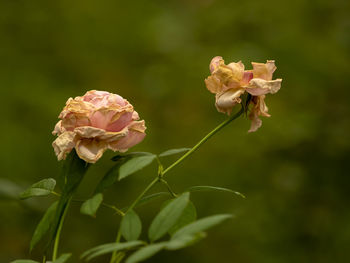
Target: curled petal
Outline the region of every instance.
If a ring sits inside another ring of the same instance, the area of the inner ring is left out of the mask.
[[[84,102],[81,98],[82,97],[76,97],[75,99],[69,98],[66,103],[66,105],[62,111],[59,116],[60,119],[67,118],[65,117],[69,114],[72,114],[82,116],[88,116],[90,112],[90,111],[94,109],[94,107],[92,104]]]
[[[54,130],[52,132],[53,135],[58,135],[62,134],[65,130],[64,126],[63,128],[62,125],[62,120],[60,120],[60,122],[59,120],[55,126]]]
[[[212,74],[213,75],[217,77],[223,85],[230,86],[233,88],[233,86],[238,87],[243,77],[244,71],[244,67],[242,63],[238,62],[239,63],[231,63],[228,65],[222,65],[215,70]]]
[[[135,110],[132,114],[132,120],[139,120],[140,119],[139,115]]]
[[[78,137],[90,139],[95,138],[97,138],[104,135],[106,132],[105,130],[89,126],[85,126],[81,127],[78,127],[74,129],[74,132],[80,136]]]
[[[249,83],[248,87],[246,88],[247,92],[254,96],[258,96],[263,95],[270,93],[273,94],[277,92],[280,89],[282,80],[283,79],[279,79],[267,81],[263,79],[255,78],[253,78]]]
[[[224,64],[224,61],[221,56],[217,56],[215,57],[211,60],[209,68],[211,73],[213,73],[220,65]]]
[[[246,87],[248,85],[250,81],[253,77],[253,72],[251,71],[244,71],[244,72],[241,82],[240,82],[242,87]]]
[[[223,87],[219,79],[215,76],[209,76],[206,80],[205,78],[205,83],[207,88],[210,92],[215,94],[221,92],[222,92]]]
[[[245,90],[243,89],[231,89],[227,91],[219,95],[219,93],[216,97],[216,106],[217,110],[224,113],[231,114],[232,110],[232,109],[236,104],[241,102],[240,96],[244,93]]]
[[[107,142],[109,142],[117,140],[126,136],[128,132],[128,128],[121,130],[123,131],[115,132],[106,132],[105,130],[89,126],[86,126],[82,127],[78,127],[74,129],[74,132],[79,135],[80,138],[93,139],[104,140]]]
[[[103,153],[107,150],[107,146],[106,142],[93,139],[82,139],[77,141],[75,149],[79,157],[89,163],[94,163],[99,159],[102,157]]]
[[[128,106],[122,107],[121,106],[106,108],[101,108],[92,112],[90,116],[91,126],[109,131],[120,131],[125,127],[132,121],[132,117],[133,107],[129,104]]]
[[[106,91],[99,91],[95,90],[91,90],[87,92],[86,92],[82,98],[85,101],[89,102],[95,99],[96,98],[102,98],[109,95],[110,93]]]
[[[70,131],[66,131],[57,137],[55,141],[52,144],[53,147],[58,160],[62,160],[66,158],[67,154],[75,147],[76,143],[76,135],[75,133]]]
[[[241,81],[243,77],[244,73],[244,64],[240,61],[236,63],[233,62],[227,65],[232,71],[232,78],[238,81]]]
[[[97,108],[108,107],[111,105],[117,105],[124,106],[128,104],[127,100],[123,99],[121,96],[104,91],[91,90],[86,93],[82,98],[83,101],[88,102],[92,104]]]
[[[265,95],[261,95],[263,96],[258,96],[253,98],[253,101],[252,101],[254,105],[250,112],[249,117],[252,122],[251,123],[251,127],[249,131],[247,132],[254,132],[259,128],[261,127],[262,123],[261,118],[260,120],[259,116],[270,117],[270,116],[268,113],[268,108],[265,103]]]
[[[127,127],[128,131],[127,135],[119,140],[114,141],[109,143],[109,148],[115,151],[125,152],[126,151],[133,146],[141,142],[144,138],[146,134],[145,135],[146,126],[145,128],[145,123],[142,119],[142,121],[135,121],[132,123]]]
[[[251,120],[251,126],[249,130],[248,131],[249,133],[257,131],[262,125],[262,120],[261,120],[256,112],[252,112],[249,116],[249,117]]]
[[[66,115],[66,116],[63,120],[62,118],[61,129],[64,130],[70,131],[74,130],[75,127],[82,126],[86,126],[90,125],[90,121],[88,117],[84,115],[70,113]]]
[[[275,65],[275,61],[273,60],[267,60],[267,62],[265,63],[260,63],[252,62],[254,79],[255,78],[260,78],[266,80],[272,80],[272,76],[274,72],[277,68]]]

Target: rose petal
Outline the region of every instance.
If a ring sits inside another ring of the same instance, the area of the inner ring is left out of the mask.
[[[59,116],[60,119],[62,119],[66,117],[66,115],[71,114],[77,114],[81,116],[88,116],[90,112],[90,111],[94,109],[94,107],[92,104],[88,103],[85,102],[80,99],[80,97],[78,97],[74,99],[70,98],[67,100],[66,105]]]
[[[241,86],[245,87],[246,86],[248,85],[250,81],[253,77],[253,72],[251,71],[244,71],[244,72],[241,82],[240,81]]]
[[[261,95],[263,96],[258,96],[253,98],[252,103],[254,103],[254,105],[250,112],[249,117],[251,120],[251,127],[249,131],[247,132],[254,132],[259,128],[262,126],[262,121],[259,117],[259,116],[270,117],[270,116],[268,113],[268,108],[265,103],[265,95]]]
[[[63,133],[59,136],[56,139],[52,144],[53,147],[58,160],[62,160],[66,158],[66,156],[74,147],[76,143],[76,134],[73,132],[68,131]]]
[[[133,112],[123,112],[119,114],[115,114],[114,116],[106,128],[107,131],[116,132],[120,131],[124,128],[130,123],[132,122]]]
[[[248,131],[249,133],[257,131],[262,125],[262,121],[259,117],[257,113],[256,115],[255,111],[253,114],[249,115],[249,116],[251,120],[251,126],[249,130]]]
[[[110,96],[108,98],[108,105],[115,104],[117,104],[121,106],[125,106],[129,104],[130,104],[127,100],[120,96],[116,94],[110,94]]]
[[[114,151],[118,151],[122,152],[126,151],[133,146],[141,142],[144,138],[146,134],[145,133],[146,128],[145,125],[144,121],[135,121],[126,128],[128,128],[128,132],[126,136],[114,142],[109,143],[109,148],[113,150]]]
[[[55,126],[54,130],[52,132],[53,135],[58,135],[62,134],[65,130],[62,126],[62,120],[60,120],[60,122],[59,120]]]
[[[263,96],[258,96],[257,99],[257,103],[256,108],[257,106],[258,110],[260,116],[269,117],[272,115],[268,114],[268,108],[265,102],[265,95],[261,95]]]
[[[275,65],[275,61],[273,60],[267,60],[267,62],[265,63],[259,63],[253,62],[251,63],[253,67],[253,72],[254,78],[260,78],[266,80],[272,80],[272,76],[274,72],[277,68]]]
[[[90,118],[91,126],[102,129],[106,129],[106,128],[114,116],[114,115],[118,113],[114,110],[106,109],[107,108],[103,108],[94,111],[91,113]]]
[[[244,64],[240,61],[236,63],[233,62],[227,65],[227,67],[231,68],[232,72],[232,78],[239,81],[242,80],[244,73]]]
[[[209,76],[206,80],[205,78],[205,83],[207,88],[210,92],[215,94],[221,92],[223,88],[221,83],[219,79],[215,76]]]
[[[258,96],[263,95],[270,93],[272,94],[277,93],[281,86],[282,79],[279,79],[267,81],[263,79],[255,78],[253,78],[249,83],[248,87],[246,88],[247,92],[254,96]]]
[[[139,120],[140,119],[139,115],[135,110],[132,115],[132,120]]]
[[[85,126],[83,127],[78,127],[74,129],[74,132],[80,136],[82,138],[90,139],[94,138],[99,140],[103,140],[107,142],[109,142],[114,141],[126,136],[128,132],[127,128],[121,131],[117,132],[106,132],[105,130],[89,126]]]
[[[94,163],[99,159],[100,159],[107,148],[107,146],[106,142],[92,139],[80,139],[76,144],[75,148],[77,153],[79,157],[89,163]]]
[[[221,56],[217,56],[215,57],[211,60],[209,68],[211,73],[212,73],[222,64],[224,64],[224,61]]]
[[[213,75],[217,77],[220,81],[223,84],[228,86],[231,85],[239,86],[239,84],[243,76],[244,70],[244,66],[242,69],[241,63],[230,63],[229,66],[223,65],[217,68],[213,73]]]
[[[218,110],[219,111],[224,113],[231,114],[232,110],[232,109],[236,104],[241,102],[240,96],[244,93],[245,90],[243,89],[231,89],[227,91],[219,95],[219,93],[216,97],[216,107]]]

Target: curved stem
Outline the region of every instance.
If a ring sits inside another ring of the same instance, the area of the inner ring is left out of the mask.
[[[121,216],[124,216],[125,214],[125,213],[113,205],[109,205],[109,204],[102,202],[104,203],[101,203],[102,206],[112,209],[118,214]]]
[[[137,204],[148,191],[158,182],[162,182],[162,177],[169,171],[179,164],[188,157],[192,154],[203,144],[208,140],[215,134],[231,122],[236,119],[241,115],[244,113],[244,107],[241,107],[240,111],[230,117],[215,128],[210,132],[186,153],[176,161],[167,168],[164,170],[158,158],[157,160],[159,165],[158,174],[156,178],[150,183],[140,195],[136,198],[134,202],[130,205],[125,213],[126,213],[135,207]],[[116,243],[120,243],[121,235],[120,226],[117,234]],[[117,252],[113,252],[110,262],[111,263],[112,263],[116,260],[117,256]]]
[[[126,212],[126,213],[134,208],[144,195],[159,181],[159,179],[157,176],[145,189],[135,200],[128,208]]]
[[[166,174],[169,171],[179,164],[193,153],[204,143],[208,140],[215,134],[227,125],[232,121],[239,117],[239,116],[243,114],[244,110],[243,106],[240,111],[233,115],[225,121],[223,122],[215,128],[209,133],[193,147],[192,147],[190,151],[189,151],[172,164],[162,172],[162,175]]]
[[[177,195],[171,188],[167,181],[163,179],[161,179],[160,182],[162,183],[167,187],[168,191],[172,196],[172,197],[176,198],[177,196]]]
[[[53,251],[52,261],[55,261],[57,257],[58,248],[59,244],[60,236],[64,221],[71,201],[71,198],[67,203],[67,204],[64,211],[61,219],[60,222],[55,239]]]

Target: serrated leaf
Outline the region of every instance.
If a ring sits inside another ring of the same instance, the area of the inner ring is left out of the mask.
[[[96,216],[96,213],[101,204],[103,200],[103,194],[101,193],[97,193],[99,194],[96,194],[91,198],[85,201],[82,205],[80,209],[80,212],[83,214],[88,215],[94,217]]]
[[[19,259],[21,260],[16,260],[9,262],[12,263],[40,263],[37,261],[23,259]]]
[[[174,226],[186,207],[189,201],[189,193],[187,192],[172,200],[159,212],[152,222],[149,229],[148,234],[149,238],[152,242],[162,237]]]
[[[20,194],[20,199],[24,199],[36,196],[45,196],[51,194],[51,193],[54,189],[56,184],[56,181],[52,178],[47,178],[49,179],[44,179],[34,184],[29,188]]]
[[[174,234],[176,231],[186,225],[195,221],[197,217],[197,213],[196,209],[194,205],[191,201],[189,201],[183,212],[173,227],[168,231],[170,235]]]
[[[142,241],[136,240],[138,241],[133,241],[121,243],[110,243],[98,246],[90,249],[84,252],[81,256],[81,258],[85,258],[86,261],[89,261],[94,258],[103,255],[117,251],[121,251],[121,250],[133,248],[141,245],[145,243]]]
[[[215,215],[203,218],[198,220],[183,227],[174,233],[174,234],[171,239],[175,239],[183,235],[192,235],[206,230],[214,226],[219,224],[224,221],[230,218],[232,218],[232,215],[226,214],[221,214],[219,215]]]
[[[124,179],[126,177],[138,171],[152,163],[153,161],[156,157],[156,155],[144,155],[146,156],[141,156],[132,158],[128,160],[120,166],[119,171],[119,175],[118,180]]]
[[[161,243],[153,244],[144,247],[135,252],[127,259],[125,263],[135,263],[143,261],[151,257],[162,250],[166,247],[166,242]]]
[[[239,192],[231,190],[231,189],[221,187],[207,186],[193,186],[189,188],[186,190],[190,192],[207,191],[216,191],[232,193],[234,194],[242,197],[245,198],[245,196]]]
[[[30,252],[37,244],[49,231],[52,224],[54,220],[55,215],[57,206],[58,205],[58,201],[56,201],[48,208],[37,226],[32,237],[30,244]]]
[[[136,212],[132,210],[131,210],[125,214],[121,221],[121,233],[126,240],[129,241],[137,240],[139,237],[141,233],[142,229],[142,224],[140,219]]]
[[[194,244],[200,240],[206,237],[206,235],[204,232],[200,232],[192,235],[181,235],[174,239],[171,239],[167,244],[165,248],[168,250],[175,250],[182,249],[182,248],[190,246]]]
[[[136,205],[136,206],[140,206],[152,201],[162,196],[170,196],[172,195],[168,192],[161,192],[157,193],[151,194],[142,198]]]
[[[160,155],[159,153],[159,157],[163,157],[173,155],[191,150],[191,148],[180,148],[176,149],[171,149],[161,153]]]
[[[64,254],[63,254],[58,258],[54,261],[51,263],[64,263],[70,258],[72,254],[70,253],[66,253]]]

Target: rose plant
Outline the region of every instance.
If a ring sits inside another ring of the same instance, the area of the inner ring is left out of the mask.
[[[145,123],[127,100],[118,95],[103,91],[91,90],[81,97],[69,98],[59,116],[59,120],[52,133],[57,136],[52,145],[59,161],[65,159],[61,175],[57,180],[61,193],[55,192],[56,180],[52,178],[44,179],[34,184],[21,194],[22,199],[53,194],[59,198],[47,210],[35,230],[30,245],[30,251],[40,243],[44,244],[42,262],[64,263],[69,260],[71,253],[58,254],[61,230],[73,196],[88,170],[89,166],[99,160],[107,149],[118,152],[112,159],[113,165],[97,185],[93,196],[82,202],[80,210],[82,214],[95,217],[99,206],[108,207],[122,217],[114,242],[103,244],[87,250],[79,257],[83,260],[89,261],[102,255],[110,254],[110,263],[134,263],[144,261],[162,250],[177,250],[191,245],[206,237],[206,230],[232,217],[228,214],[211,215],[197,220],[196,207],[190,200],[190,193],[194,191],[223,191],[245,197],[238,192],[226,188],[210,186],[194,186],[187,189],[182,193],[175,193],[165,179],[167,173],[191,155],[211,137],[238,117],[248,115],[251,122],[250,133],[255,131],[263,125],[260,116],[270,117],[264,98],[268,94],[275,94],[280,88],[282,79],[271,80],[276,67],[273,60],[269,60],[265,63],[252,63],[253,68],[246,71],[242,62],[225,64],[221,57],[214,57],[209,66],[211,74],[205,81],[208,90],[216,95],[215,105],[218,111],[229,115],[227,119],[215,128],[191,148],[172,149],[159,154],[144,152],[135,152],[125,153],[128,149],[141,142],[145,136]],[[155,161],[159,166],[155,177],[127,208],[122,209],[103,201],[103,192],[112,185],[150,164]],[[142,229],[142,221],[136,211],[137,207],[152,201],[163,194],[170,198],[162,207],[149,226],[147,240],[140,240]],[[168,167],[163,168],[162,159],[180,153],[184,154]],[[163,184],[167,192],[147,194],[157,183]],[[32,260],[16,260],[12,263],[37,262]],[[237,113],[232,113],[237,106]]]

